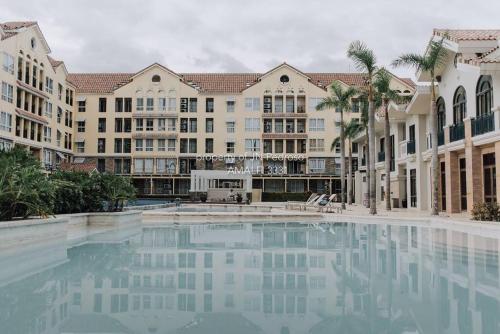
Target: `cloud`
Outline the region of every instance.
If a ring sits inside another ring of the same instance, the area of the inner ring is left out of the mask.
[[[500,10],[500,3],[496,0],[485,0],[470,6],[470,1],[462,0],[447,1],[425,0],[413,3],[407,1],[377,0],[340,1],[336,0],[287,1],[267,0],[242,1],[238,0],[192,0],[188,1],[158,0],[145,1],[125,0],[71,0],[0,0],[0,21],[31,19],[38,21],[53,51],[53,56],[66,62],[69,71],[109,71],[132,72],[158,61],[175,71],[182,72],[251,71],[264,72],[284,60],[304,71],[348,71],[354,69],[344,53],[351,40],[361,39],[374,49],[380,65],[387,65],[402,52],[422,52],[434,28],[500,28],[496,15]],[[412,71],[407,69],[395,69],[396,74],[412,76]]]

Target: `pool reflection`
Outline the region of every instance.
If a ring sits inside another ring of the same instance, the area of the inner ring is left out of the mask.
[[[499,333],[499,238],[476,235],[458,230],[399,225],[273,223],[255,224],[210,224],[144,227],[141,234],[124,243],[90,244],[68,249],[68,262],[0,287],[0,328],[2,333],[96,333],[412,333]]]

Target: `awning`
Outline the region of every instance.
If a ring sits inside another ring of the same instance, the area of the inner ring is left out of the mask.
[[[82,117],[77,117],[76,120],[78,122],[85,122],[86,120],[86,118]]]
[[[77,102],[82,102],[86,101],[86,97],[84,96],[78,96],[77,98]]]
[[[60,158],[62,159],[66,159],[66,156],[60,152],[56,151],[56,155]]]
[[[82,138],[77,138],[76,137],[75,142],[84,142],[86,141]]]
[[[228,122],[236,122],[235,118],[228,117],[230,118],[226,118],[225,121]]]
[[[235,143],[235,139],[233,138],[226,138],[225,141],[225,143]]]
[[[227,101],[231,101],[234,102],[235,101],[235,97],[233,96],[228,96],[227,99]]]

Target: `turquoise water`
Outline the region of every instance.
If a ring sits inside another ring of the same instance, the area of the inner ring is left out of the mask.
[[[45,261],[42,267],[33,266],[33,271],[14,280],[0,281],[0,334],[59,333],[238,333],[473,333],[492,334],[500,332],[499,234],[490,231],[471,233],[451,229],[396,225],[334,224],[250,224],[216,224],[144,227],[141,233],[125,241],[86,244],[68,249],[47,250],[46,254],[56,254],[52,265]],[[7,266],[0,269],[6,271],[13,270],[26,261],[13,253]],[[38,254],[31,254],[34,264]]]

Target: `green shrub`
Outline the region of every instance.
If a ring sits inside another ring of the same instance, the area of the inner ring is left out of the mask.
[[[482,221],[500,221],[500,209],[499,205],[495,202],[489,203],[485,203],[482,202],[474,204],[472,211],[472,219]]]
[[[29,152],[21,148],[17,147],[9,151],[0,151],[0,220],[10,220],[16,217],[26,218],[30,216],[37,216],[46,217],[52,214],[53,210],[54,196],[54,187],[41,168],[39,161],[34,158]]]
[[[310,197],[311,193],[309,192],[302,193],[282,192],[276,193],[278,192],[263,192],[262,195],[262,201],[265,202],[275,202],[298,201],[305,201]]]

